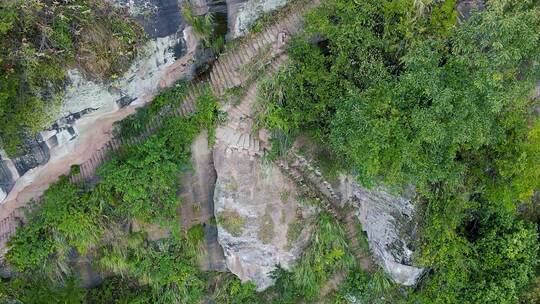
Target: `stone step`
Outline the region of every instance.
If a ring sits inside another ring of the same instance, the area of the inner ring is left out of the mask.
[[[194,109],[193,104],[193,100],[191,98],[187,98],[189,99],[186,99],[184,103],[185,103],[186,115],[186,116],[191,115]]]
[[[225,65],[226,70],[229,76],[229,80],[230,84],[229,88],[232,88],[237,86],[241,84],[241,81],[234,68],[229,61]]]
[[[263,52],[265,46],[264,39],[260,34],[255,40],[254,42],[256,43],[259,54]]]
[[[244,134],[243,139],[242,147],[245,149],[249,149],[250,138],[250,134]]]
[[[256,134],[251,134],[250,149],[251,150],[255,152],[259,152],[257,148],[256,148],[257,146],[256,141],[257,143],[257,139],[255,135]]]
[[[272,36],[268,31],[269,30],[265,30],[262,34],[262,35],[264,39],[265,44],[273,44],[275,41]]]
[[[255,147],[254,147],[256,151],[262,151],[261,147],[260,142],[257,138],[255,141]]]
[[[197,101],[198,97],[197,95],[193,94],[193,98],[189,100],[192,101],[189,104],[191,112],[194,113],[196,110]]]
[[[243,142],[243,134],[237,134],[237,138],[235,146],[237,147],[241,147],[241,146]]]
[[[243,59],[241,55],[241,48],[239,48],[231,52],[231,58],[234,68],[234,72],[237,72],[243,65]]]
[[[253,59],[253,58],[256,54],[250,44],[245,44],[240,48],[244,50],[244,51],[247,55],[246,57],[248,61],[247,60],[246,64]]]
[[[187,96],[186,99],[185,97],[182,103],[182,107],[184,115],[184,116],[188,116],[190,112],[188,105],[189,100],[188,100]]]
[[[259,54],[259,52],[255,42],[255,39],[254,39],[248,43],[247,46],[247,47],[251,52],[252,53],[251,58],[256,58]]]
[[[181,110],[180,107],[175,107],[174,110],[173,114],[175,117],[179,117],[182,116]]]
[[[270,29],[269,29],[272,34],[273,35],[277,38],[278,35],[280,31],[279,30],[279,24],[275,24],[271,26]]]
[[[238,51],[232,53],[232,61],[234,65],[233,73],[234,72],[236,72],[243,64]]]
[[[216,87],[221,91],[224,86],[225,88],[226,84],[226,80],[225,76],[222,71],[222,68],[221,63],[216,61],[215,65],[214,65],[212,70],[215,71],[215,75],[217,80],[217,85]]]
[[[181,104],[180,107],[180,111],[182,116],[184,117],[188,116],[188,111],[186,105],[186,100],[184,99]]]
[[[219,85],[219,79],[218,81],[215,69],[211,69],[213,70],[210,73],[210,81],[211,85],[213,88],[217,88]]]
[[[195,88],[196,91],[198,95],[203,95],[205,94],[204,89],[204,85],[200,83],[198,83]]]
[[[223,92],[225,88],[229,87],[229,81],[228,79],[229,77],[225,70],[225,67],[224,67],[222,62],[216,62],[216,65],[215,63],[214,67],[219,76],[220,81],[219,85]]]
[[[234,76],[234,72],[235,68],[238,64],[235,62],[234,57],[232,53],[230,53],[226,59],[226,60],[223,61],[223,64],[227,73],[231,75],[231,77]]]
[[[188,95],[188,99],[190,102],[190,104],[194,103],[196,101],[196,97],[193,90],[189,90]]]
[[[254,136],[250,133],[248,136],[248,150],[254,150]]]
[[[239,49],[240,55],[242,59],[242,66],[246,65],[247,64],[251,61],[251,57],[247,50],[249,50],[248,49],[244,47]]]

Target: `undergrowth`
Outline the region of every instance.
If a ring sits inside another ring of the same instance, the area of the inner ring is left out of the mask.
[[[11,156],[24,154],[28,148],[27,141],[49,124],[59,108],[64,89],[67,83],[67,69],[78,68],[89,80],[106,81],[120,77],[127,69],[137,54],[137,49],[144,39],[143,31],[139,25],[104,0],[76,0],[64,1],[42,0],[5,0],[0,3],[0,79],[0,146]]]
[[[7,262],[19,274],[12,280],[1,284],[8,297],[23,299],[33,294],[30,287],[19,282],[31,281],[34,276],[47,279],[48,290],[33,301],[48,303],[57,296],[55,291],[70,281],[76,271],[73,261],[74,255],[91,256],[99,271],[124,277],[148,292],[142,294],[154,303],[194,303],[203,296],[204,284],[196,262],[201,253],[202,229],[197,226],[188,231],[180,231],[176,211],[181,203],[177,195],[179,175],[190,167],[190,148],[192,140],[204,129],[211,130],[215,128],[217,108],[217,101],[208,93],[198,98],[196,111],[188,117],[164,117],[163,125],[155,133],[139,144],[125,147],[124,151],[98,169],[100,182],[90,190],[70,183],[67,177],[62,177],[46,191],[41,202],[30,213],[27,224],[19,228],[8,244]],[[169,236],[159,240],[150,240],[144,231],[134,231],[130,226],[135,222],[170,230]],[[171,99],[163,101],[163,105],[175,103],[178,95],[167,93],[160,98]],[[57,301],[68,301],[58,296]]]

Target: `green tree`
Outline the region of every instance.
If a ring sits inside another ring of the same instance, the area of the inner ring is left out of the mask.
[[[6,256],[7,261],[19,271],[23,272],[42,271],[53,278],[62,281],[64,276],[70,274],[68,263],[72,248],[84,255],[88,253],[99,239],[103,231],[100,221],[99,208],[88,200],[88,196],[83,194],[82,190],[69,182],[66,177],[62,177],[58,183],[52,186],[45,192],[41,204],[30,215],[27,225],[19,228],[8,244],[9,250]]]

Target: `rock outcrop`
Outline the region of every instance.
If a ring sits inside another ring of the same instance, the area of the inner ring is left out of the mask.
[[[262,290],[274,284],[269,274],[279,265],[288,270],[299,256],[309,237],[309,226],[304,223],[311,213],[310,209],[300,203],[294,184],[283,175],[276,166],[270,163],[264,164],[261,158],[251,155],[246,151],[235,150],[219,142],[214,150],[214,156],[217,175],[217,180],[214,197],[215,203],[215,213],[218,224],[218,240],[223,248],[228,269],[243,281],[253,281],[257,286],[257,290]]]
[[[370,249],[375,260],[392,278],[397,283],[408,286],[415,285],[424,270],[414,266],[412,261],[416,237],[416,225],[414,219],[414,206],[410,199],[392,195],[383,189],[367,189],[359,185],[353,178],[342,176],[340,186],[342,197],[349,201],[355,208],[356,215],[367,235]]]
[[[314,212],[312,208],[300,203],[300,195],[293,181],[286,177],[273,162],[264,162],[263,155],[268,147],[266,143],[260,140],[259,134],[253,133],[253,105],[257,97],[257,82],[249,87],[239,104],[228,109],[229,121],[216,129],[216,142],[213,154],[217,179],[214,194],[215,214],[218,225],[218,240],[223,249],[228,269],[243,281],[253,281],[259,290],[263,290],[272,285],[273,281],[270,274],[278,265],[289,270],[300,255],[309,238],[310,226],[306,224]],[[273,72],[284,62],[285,55],[272,61],[269,71]],[[276,55],[280,53],[277,42],[272,53]]]
[[[251,26],[262,14],[278,9],[292,0],[229,0],[227,3],[228,10],[229,38],[236,38],[245,35],[249,30]]]
[[[280,162],[281,168],[285,171],[300,185],[306,186],[323,200],[322,206],[338,220],[342,221],[347,228],[347,237],[352,251],[362,269],[369,272],[373,270],[372,259],[385,270],[396,283],[408,286],[414,285],[423,273],[423,269],[413,266],[412,260],[416,235],[416,227],[414,219],[414,207],[410,200],[405,198],[391,195],[382,189],[369,190],[360,186],[353,177],[342,175],[339,180],[332,182],[327,181],[324,175],[309,159],[296,153],[295,150],[301,148],[308,150],[312,149],[308,143],[307,148],[301,139],[295,143],[295,148],[289,152],[286,158]],[[358,245],[358,221],[361,225],[362,230],[366,233],[372,258]]]
[[[251,281],[255,283],[258,290],[263,290],[273,284],[271,273],[278,265],[289,270],[299,257],[303,248],[308,242],[311,228],[308,223],[315,210],[301,203],[301,196],[294,182],[284,175],[276,164],[264,160],[263,156],[268,148],[263,132],[253,132],[253,105],[257,98],[258,83],[256,79],[265,73],[272,74],[285,62],[286,58],[283,54],[283,45],[288,33],[297,31],[301,24],[301,14],[311,6],[305,6],[257,36],[233,55],[231,61],[238,64],[224,69],[218,74],[210,74],[211,83],[226,83],[227,88],[243,86],[238,100],[223,105],[222,109],[228,112],[228,121],[216,129],[216,143],[213,150],[214,164],[217,177],[214,195],[214,212],[218,225],[218,240],[224,252],[227,268],[244,282]],[[217,96],[228,96],[227,90],[217,89]],[[259,65],[253,66],[253,60],[258,60]]]

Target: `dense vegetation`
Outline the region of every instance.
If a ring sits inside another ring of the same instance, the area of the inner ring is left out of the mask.
[[[42,0],[5,0],[0,3],[0,86],[0,146],[6,150],[8,154],[15,155],[25,152],[25,139],[30,138],[49,124],[59,105],[66,80],[68,67],[77,67],[87,78],[100,81],[114,79],[122,75],[127,69],[130,63],[137,53],[137,48],[143,37],[142,29],[133,21],[103,0],[74,0],[64,1]]]
[[[190,168],[190,148],[192,140],[204,129],[214,129],[217,100],[208,92],[198,98],[196,112],[187,118],[166,116],[159,130],[140,144],[123,147],[122,151],[98,170],[100,181],[95,187],[88,189],[70,183],[65,176],[47,190],[42,200],[29,215],[28,224],[18,230],[16,235],[11,239],[6,260],[20,275],[15,279],[5,284],[0,295],[5,298],[17,298],[26,303],[75,303],[83,301],[85,294],[72,279],[76,276],[78,257],[91,257],[95,267],[102,272],[122,277],[123,283],[114,278],[103,286],[101,291],[93,291],[86,295],[92,299],[102,298],[104,304],[114,300],[125,301],[118,294],[129,293],[133,288],[142,290],[136,298],[139,303],[193,303],[202,297],[205,283],[198,268],[197,257],[201,254],[199,245],[203,235],[202,227],[196,226],[188,231],[180,231],[176,211],[181,203],[176,195],[179,175]],[[157,97],[166,105],[177,105],[183,86],[178,86]],[[167,232],[168,237],[156,240],[147,237],[147,230]],[[109,284],[125,285],[120,290],[110,289]],[[39,289],[31,287],[38,281]]]
[[[524,219],[517,207],[531,204],[534,192],[539,190],[540,124],[534,111],[537,101],[532,98],[538,76],[540,19],[538,1],[490,0],[485,11],[473,13],[470,19],[457,25],[454,1],[435,2],[417,9],[418,1],[359,1],[331,0],[309,17],[305,33],[294,40],[290,48],[291,66],[266,85],[270,103],[263,104],[261,117],[266,127],[274,131],[277,147],[286,145],[298,134],[307,133],[342,160],[342,168],[354,172],[362,183],[369,185],[384,183],[389,186],[415,185],[418,195],[417,200],[423,221],[418,262],[434,271],[413,297],[427,303],[515,303],[523,289],[533,278],[538,261],[538,235],[535,223]]]
[[[297,265],[289,270],[278,268],[274,273],[276,285],[259,294],[252,283],[242,284],[231,274],[204,273],[197,266],[204,230],[198,225],[187,231],[180,231],[176,212],[181,203],[176,195],[179,175],[189,169],[191,140],[205,128],[211,132],[221,116],[214,97],[208,92],[198,99],[197,112],[188,118],[166,117],[161,128],[141,144],[125,147],[99,170],[100,182],[91,189],[69,183],[66,176],[50,188],[29,216],[29,222],[12,238],[6,260],[19,274],[0,285],[0,300],[17,299],[24,303],[197,303],[204,299],[222,303],[314,303],[340,275],[345,278],[336,292],[326,295],[327,302],[338,303],[540,303],[539,250],[538,224],[540,217],[535,196],[540,187],[540,123],[537,112],[538,102],[532,96],[540,71],[540,3],[535,0],[488,0],[484,11],[474,12],[469,19],[458,23],[455,0],[328,0],[308,16],[305,31],[292,39],[289,49],[290,65],[265,84],[266,102],[260,105],[260,123],[274,133],[274,158],[284,152],[298,135],[309,135],[326,153],[327,167],[354,173],[365,186],[384,184],[396,192],[413,184],[421,230],[416,263],[430,269],[416,288],[399,288],[381,272],[362,272],[347,243],[343,224],[322,211],[311,223],[313,234]],[[119,125],[118,136],[138,137],[156,116],[166,114],[181,101],[187,86],[181,83],[158,96],[153,103]],[[87,290],[79,288],[77,264],[88,257],[99,272],[109,275],[99,287]],[[190,22],[198,25],[201,37],[211,35],[209,19],[191,16]],[[163,236],[157,239],[149,236],[157,233]]]

